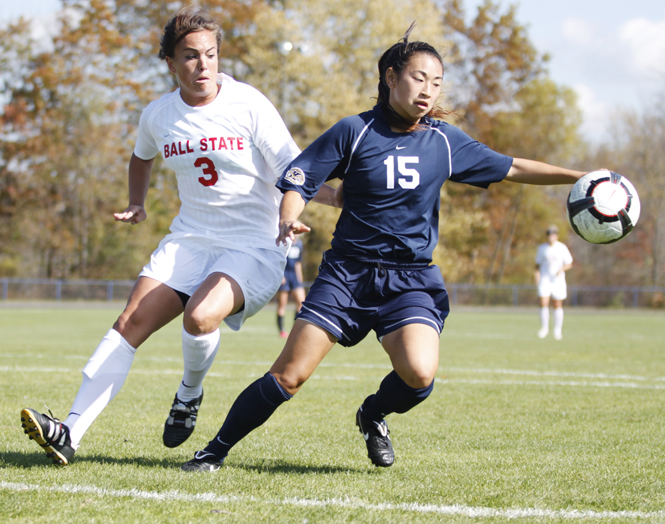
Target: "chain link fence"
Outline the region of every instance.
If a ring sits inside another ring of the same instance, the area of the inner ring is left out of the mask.
[[[0,286],[2,301],[127,301],[135,280],[76,280],[54,279],[0,278]],[[566,306],[571,307],[633,308],[665,309],[665,287],[631,286],[583,286],[569,285]],[[452,305],[487,306],[532,306],[538,303],[536,286],[523,284],[499,284],[485,285],[448,283],[447,287]],[[306,283],[307,288],[312,283]]]

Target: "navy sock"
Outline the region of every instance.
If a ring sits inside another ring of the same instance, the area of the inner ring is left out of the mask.
[[[405,413],[423,401],[429,396],[433,389],[434,381],[427,387],[415,389],[409,386],[403,381],[394,370],[383,379],[378,392],[366,398],[363,404],[363,418],[369,420],[378,422],[391,413]]]
[[[281,387],[273,375],[268,372],[245,389],[238,397],[232,406],[222,426],[217,435],[204,449],[220,458],[226,457],[230,449],[238,442],[252,431],[263,424],[283,402],[293,397]]]

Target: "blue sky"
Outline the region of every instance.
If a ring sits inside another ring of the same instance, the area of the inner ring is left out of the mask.
[[[576,89],[585,118],[582,130],[585,136],[592,141],[601,140],[611,125],[611,117],[620,108],[644,111],[658,93],[665,93],[665,0],[524,0],[499,0],[500,5],[518,4],[517,15],[519,21],[527,26],[529,37],[539,51],[549,53],[551,57],[549,68],[553,81]],[[48,28],[48,16],[61,6],[59,0],[0,0],[0,24],[21,15],[37,18],[37,31]],[[473,12],[484,0],[464,0],[468,10]]]

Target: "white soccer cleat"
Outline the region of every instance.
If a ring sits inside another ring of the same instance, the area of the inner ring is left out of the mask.
[[[546,328],[542,328],[544,329],[539,330],[537,334],[538,338],[542,339],[545,338],[548,334],[548,329]]]

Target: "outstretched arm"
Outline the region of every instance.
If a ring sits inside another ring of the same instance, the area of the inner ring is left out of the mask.
[[[147,215],[144,208],[144,204],[149,186],[151,171],[154,159],[147,160],[143,160],[132,154],[129,165],[129,178],[128,182],[129,186],[129,205],[122,213],[114,213],[114,217],[116,221],[128,222],[134,225],[146,219]]]
[[[532,160],[518,158],[514,158],[513,163],[506,177],[506,180],[518,183],[538,185],[550,185],[573,184],[586,173],[584,172],[567,169]]]

